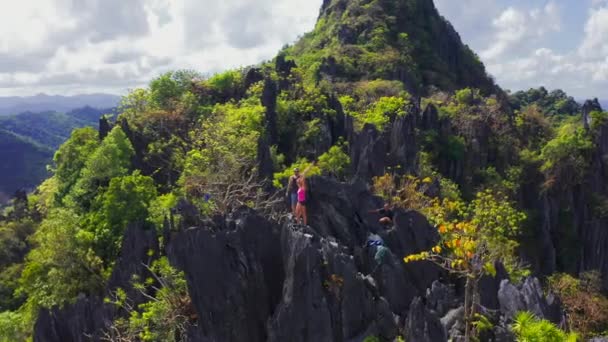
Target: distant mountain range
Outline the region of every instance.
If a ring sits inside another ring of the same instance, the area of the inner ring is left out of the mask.
[[[113,114],[113,109],[97,109],[90,106],[65,112],[46,111],[37,113],[27,112],[15,115],[8,115],[0,117],[0,162],[0,201],[0,205],[18,189],[32,189],[48,176],[46,166],[50,164],[55,151],[70,135],[73,129],[88,126],[97,127],[99,118],[105,114]]]
[[[80,108],[88,106],[94,108],[112,108],[117,106],[120,101],[120,97],[115,95],[105,94],[88,94],[69,96],[39,94],[34,96],[22,97],[0,97],[0,115],[12,115],[25,112],[61,112],[65,113]]]

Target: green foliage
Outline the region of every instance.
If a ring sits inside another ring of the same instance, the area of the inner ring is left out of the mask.
[[[115,127],[92,154],[88,157],[78,179],[70,196],[70,205],[83,208],[87,208],[91,201],[96,195],[99,187],[105,187],[112,178],[127,175],[131,168],[131,160],[134,154],[133,148],[129,140],[120,127]]]
[[[8,342],[25,341],[27,338],[27,327],[24,326],[24,319],[22,315],[17,312],[6,311],[4,312],[0,312],[0,342]]]
[[[384,129],[391,119],[397,116],[406,116],[408,107],[411,103],[409,97],[409,93],[400,97],[395,96],[385,97],[381,97],[371,104],[365,105],[364,101],[357,102],[350,96],[344,96],[340,97],[340,101],[345,111],[355,119],[355,126],[359,131],[366,124],[371,124],[375,126],[380,130]]]
[[[473,105],[475,100],[480,98],[479,97],[479,90],[474,90],[470,88],[466,88],[456,91],[455,96],[456,99],[459,104],[468,105]]]
[[[364,339],[363,342],[380,342],[381,340],[376,336],[372,336],[374,335],[370,336],[369,336]]]
[[[168,72],[161,75],[150,82],[148,92],[136,91],[131,94],[135,95],[131,98],[123,101],[123,106],[127,106],[133,104],[137,107],[137,99],[145,96],[146,99],[145,104],[151,108],[172,110],[187,103],[189,98],[192,94],[190,91],[194,82],[201,78],[200,74],[191,70],[180,70],[173,72]],[[135,108],[136,110],[144,108]]]
[[[573,116],[579,113],[581,109],[579,104],[573,98],[569,96],[563,91],[559,89],[549,92],[543,87],[535,89],[530,89],[527,91],[518,91],[509,97],[509,101],[514,110],[521,110],[527,106],[534,105],[538,106],[539,110],[545,115],[554,117],[557,121],[561,121],[563,117]]]
[[[339,178],[343,178],[347,169],[351,162],[349,155],[344,152],[344,146],[340,144],[339,145],[335,145],[330,148],[329,151],[319,156],[318,161],[318,165],[320,169],[323,173],[327,173],[334,176]]]
[[[594,111],[589,114],[591,119],[591,128],[593,131],[597,131],[600,127],[605,126],[608,121],[608,112],[607,112]]]
[[[225,94],[230,94],[234,92],[234,90],[240,88],[243,84],[243,77],[241,72],[237,70],[233,70],[220,73],[216,74],[212,77],[206,81],[210,86],[214,90],[220,93]]]
[[[552,323],[546,320],[540,320],[531,313],[529,312],[519,312],[516,317],[512,329],[516,336],[518,342],[575,342],[579,341],[578,335],[574,333],[567,333],[561,330]]]
[[[176,342],[185,340],[187,332],[187,324],[191,318],[191,304],[188,292],[184,273],[173,268],[169,263],[166,256],[155,261],[149,269],[153,277],[142,281],[136,278],[134,282],[134,288],[145,294],[149,301],[134,307],[129,304],[130,300],[123,291],[119,289],[113,299],[106,300],[129,312],[128,318],[120,318],[114,322],[113,327],[106,334],[110,337],[117,335],[134,340],[161,342]],[[153,298],[146,293],[151,289],[155,289]]]
[[[210,118],[203,120],[199,129],[192,134],[196,137],[195,148],[188,152],[180,182],[183,186],[186,193],[191,196],[201,197],[206,192],[209,184],[227,184],[241,182],[243,177],[248,176],[256,166],[256,162],[258,141],[263,131],[262,120],[264,116],[265,109],[256,98],[250,98],[238,104],[229,103],[222,105],[216,105]]]
[[[590,137],[580,124],[568,123],[564,123],[559,129],[556,137],[548,142],[542,149],[540,157],[543,162],[540,170],[545,173],[547,178],[546,188],[550,188],[558,182],[563,186],[570,184],[578,184],[584,180],[585,174],[589,163],[591,151],[593,147],[593,143]]]
[[[605,334],[608,330],[608,297],[602,294],[601,289],[602,284],[601,274],[596,271],[581,273],[579,280],[570,275],[559,273],[553,275],[548,278],[549,290],[558,295],[563,304],[568,320],[569,326],[574,330],[580,333],[583,338],[588,339]]]
[[[100,289],[104,283],[101,275],[103,270],[101,261],[92,250],[89,239],[81,228],[82,220],[77,214],[67,209],[54,209],[41,224],[39,230],[32,236],[32,242],[37,246],[27,255],[25,266],[20,281],[18,292],[27,295],[27,300],[34,308],[39,306],[50,308],[56,305],[60,306],[75,299],[79,293],[90,293]]]
[[[71,137],[57,150],[54,156],[54,162],[55,166],[54,171],[55,178],[58,183],[58,192],[57,194],[59,201],[69,192],[78,180],[87,160],[98,146],[98,134],[93,128],[88,127],[80,129],[73,130]]]
[[[178,200],[178,196],[173,193],[170,193],[159,196],[151,202],[148,210],[149,214],[148,218],[150,222],[154,224],[158,228],[162,228],[165,218],[169,217],[171,209],[175,208],[177,204]]]
[[[107,190],[96,198],[93,205],[96,210],[89,218],[87,229],[92,235],[93,248],[102,259],[108,263],[115,259],[120,249],[123,234],[129,223],[144,223],[148,219],[150,205],[156,198],[157,193],[153,179],[149,177],[141,175],[139,171],[135,171],[132,175],[112,178]]]
[[[287,181],[292,174],[293,176],[293,169],[298,167],[301,172],[308,170],[305,176],[308,177],[321,174],[321,170],[319,166],[315,165],[304,158],[302,158],[297,161],[285,169],[281,172],[275,173],[273,179],[273,185],[277,188],[282,188],[287,185]]]

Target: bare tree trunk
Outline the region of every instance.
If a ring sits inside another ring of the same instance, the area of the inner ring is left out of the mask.
[[[474,292],[473,279],[467,277],[465,288],[464,314],[465,332],[465,342],[471,342],[472,329],[473,307],[472,303],[473,301]]]

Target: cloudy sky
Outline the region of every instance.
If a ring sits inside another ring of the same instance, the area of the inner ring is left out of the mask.
[[[209,74],[229,68],[253,64],[273,57],[279,48],[313,27],[322,0],[4,0],[0,0],[3,9],[0,13],[0,95],[29,95],[37,93],[64,94],[103,92],[122,94],[129,89],[146,84],[151,78],[167,70],[189,68]],[[551,88],[562,88],[577,98],[608,97],[608,0],[434,0],[440,12],[452,22],[463,38],[481,57],[490,72],[504,88],[516,90],[541,85]]]

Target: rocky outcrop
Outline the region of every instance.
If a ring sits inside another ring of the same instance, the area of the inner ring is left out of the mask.
[[[570,179],[557,181],[555,187],[544,193],[540,209],[542,216],[542,222],[537,233],[537,241],[541,243],[540,270],[545,274],[550,274],[556,271],[566,272],[574,274],[590,271],[599,271],[602,275],[602,284],[604,289],[608,289],[608,256],[608,218],[602,212],[606,202],[608,190],[608,128],[606,124],[594,128],[593,137],[595,146],[590,158],[590,165],[586,170],[581,182],[577,184],[572,184]]]
[[[396,117],[388,129],[380,133],[374,125],[366,124],[361,131],[353,134],[350,143],[350,153],[354,175],[361,179],[370,179],[376,176],[380,176],[388,172],[393,171],[399,174],[413,173],[416,168],[416,158],[418,151],[416,136],[417,120],[417,109],[412,109],[407,115]]]
[[[548,320],[561,326],[565,326],[565,316],[561,308],[561,304],[558,298],[550,293],[546,296],[537,278],[527,278],[523,283],[517,286],[512,284],[507,280],[502,280],[498,294],[498,298],[500,305],[500,311],[505,317],[507,321],[511,321],[519,311],[529,311],[537,316]]]
[[[247,209],[241,209],[230,215],[223,224],[212,223],[175,234],[170,239],[168,254],[178,268],[184,270],[193,302],[199,317],[198,335],[204,341],[360,341],[371,335],[389,339],[395,338],[399,331],[396,321],[408,311],[412,298],[421,295],[440,274],[438,270],[429,264],[407,265],[400,260],[405,253],[413,253],[432,246],[438,236],[422,215],[414,212],[398,212],[395,218],[396,228],[388,232],[377,224],[377,218],[367,212],[381,205],[379,199],[371,195],[365,183],[341,184],[325,178],[313,177],[310,181],[309,228],[287,223],[280,228]],[[371,231],[382,234],[390,251],[384,263],[379,266],[374,259],[375,250],[363,246]]]
[[[198,316],[198,331],[208,341],[266,341],[268,337],[266,323],[274,311],[279,301],[284,278],[281,257],[281,248],[278,228],[250,210],[243,209],[229,216],[222,226],[212,225],[189,229],[173,237],[167,249],[170,260],[185,273],[190,295]]]
[[[410,307],[405,328],[405,340],[408,341],[433,342],[440,342],[447,341],[446,333],[442,324],[438,317],[426,309],[420,298],[415,298]]]

